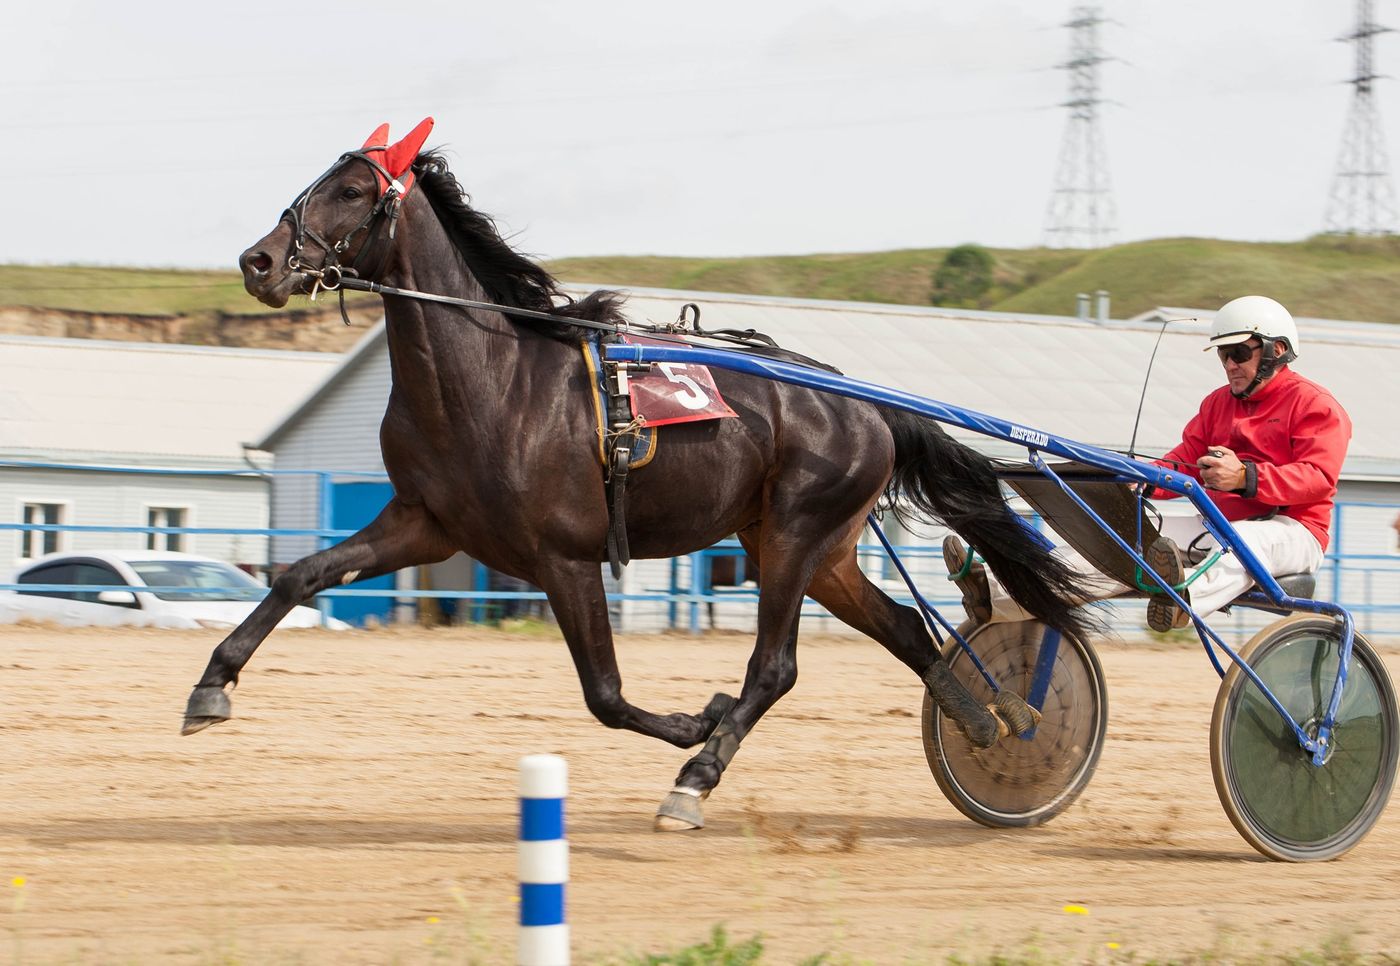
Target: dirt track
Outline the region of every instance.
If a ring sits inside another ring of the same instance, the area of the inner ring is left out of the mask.
[[[234,699],[235,720],[188,739],[175,734],[188,687],[201,671],[218,634],[0,629],[0,889],[0,925],[8,929],[16,962],[363,962],[514,961],[515,763],[523,753],[561,752],[571,765],[569,906],[577,961],[678,947],[702,940],[719,921],[738,939],[762,932],[773,963],[825,952],[883,963],[1038,948],[1072,960],[1320,948],[1331,932],[1348,932],[1360,951],[1400,949],[1400,819],[1394,803],[1367,840],[1339,862],[1292,867],[1263,861],[1237,836],[1214,796],[1206,740],[1216,678],[1197,646],[1108,645],[1100,650],[1110,686],[1109,740],[1093,784],[1076,806],[1043,829],[1001,833],[970,824],[943,799],[930,777],[919,742],[920,684],[875,645],[858,639],[811,640],[801,648],[802,680],[752,735],[706,809],[708,829],[678,836],[651,833],[651,815],[686,754],[644,737],[605,730],[587,715],[564,645],[552,637],[480,632],[278,633],[259,651]],[[750,642],[727,636],[628,638],[620,646],[629,699],[657,711],[698,710],[714,690],[736,688]],[[1396,653],[1385,653],[1393,676],[1400,677]]]

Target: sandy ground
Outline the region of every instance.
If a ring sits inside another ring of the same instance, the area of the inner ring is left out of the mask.
[[[1109,740],[1093,784],[1073,808],[1042,829],[997,832],[967,822],[939,793],[925,763],[919,735],[920,684],[876,646],[859,638],[806,641],[799,684],[754,732],[705,810],[709,826],[699,833],[654,835],[650,817],[686,754],[647,738],[604,729],[587,714],[565,648],[552,634],[461,631],[281,632],[262,646],[234,699],[235,720],[187,739],[176,735],[185,698],[219,636],[209,633],[0,628],[0,927],[13,962],[363,963],[514,960],[516,762],[525,753],[560,752],[571,766],[569,908],[578,962],[677,948],[704,939],[718,922],[740,939],[762,932],[771,962],[784,963],[819,954],[885,963],[1039,949],[1072,961],[1318,949],[1333,935],[1348,935],[1359,951],[1400,950],[1400,819],[1393,806],[1362,846],[1338,862],[1297,866],[1265,862],[1236,835],[1214,795],[1206,742],[1216,680],[1198,647],[1119,643],[1100,647],[1110,689]],[[698,710],[716,688],[735,689],[749,650],[747,638],[726,636],[624,638],[620,648],[631,700],[658,711]]]

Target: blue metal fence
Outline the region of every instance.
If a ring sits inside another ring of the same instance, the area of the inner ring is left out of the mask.
[[[1346,552],[1351,539],[1348,517],[1360,510],[1400,512],[1400,504],[1349,501],[1336,504],[1332,543],[1318,577],[1319,593],[1345,605],[1356,616],[1358,629],[1372,638],[1400,638],[1400,553]],[[345,479],[383,481],[384,474],[346,471],[286,471],[246,469],[172,469],[145,467],[100,467],[72,464],[0,461],[0,467],[179,476],[271,477],[277,475],[315,477],[320,497],[319,526],[312,528],[264,528],[124,526],[91,524],[27,524],[0,521],[0,531],[133,534],[210,534],[264,537],[316,537],[323,548],[351,535],[355,531],[331,528],[334,481]],[[663,605],[667,627],[702,631],[716,607],[753,609],[757,599],[757,586],[716,587],[709,578],[715,559],[744,556],[737,541],[730,540],[671,561],[667,584],[636,592],[607,594],[610,604],[633,602]],[[479,567],[469,589],[340,588],[317,594],[317,607],[331,615],[336,598],[386,598],[405,603],[423,599],[461,600],[463,611],[479,622],[502,602],[545,601],[544,593],[530,590],[489,590]],[[898,548],[928,599],[957,613],[959,596],[947,581],[940,550],[933,545],[907,544]],[[883,585],[885,555],[878,544],[861,544],[857,549],[865,571]],[[45,585],[0,583],[0,592],[21,589],[62,593],[113,589],[91,585]],[[902,585],[891,581],[885,591],[898,601],[912,603]],[[826,613],[809,600],[803,615]],[[1236,617],[1236,630],[1246,630],[1249,621]]]

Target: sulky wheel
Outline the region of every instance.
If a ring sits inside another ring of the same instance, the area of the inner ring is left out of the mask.
[[[1107,697],[1102,670],[1092,648],[1072,637],[1061,637],[1049,678],[1038,727],[1027,738],[1005,737],[988,749],[974,749],[954,724],[946,719],[925,692],[922,720],[924,749],[933,776],[946,797],[967,817],[990,827],[1029,827],[1044,823],[1068,807],[1088,784],[1100,755],[1107,722]],[[1030,699],[1042,640],[1057,633],[1036,620],[977,625],[971,621],[958,628],[998,685]],[[964,650],[952,639],[944,646],[943,657],[956,677],[967,685],[979,702],[992,703],[993,693]]]
[[[1332,736],[1332,752],[1323,766],[1315,766],[1281,716],[1236,664],[1231,666],[1221,683],[1212,718],[1210,753],[1215,784],[1223,807],[1240,834],[1258,851],[1280,861],[1328,860],[1346,852],[1364,837],[1383,811],[1389,796],[1397,767],[1397,713],[1395,696],[1387,672],[1373,649],[1359,633],[1354,636],[1352,660]],[[1340,626],[1331,618],[1297,614],[1262,630],[1239,652],[1304,730],[1312,730],[1325,712],[1337,670],[1340,646]]]

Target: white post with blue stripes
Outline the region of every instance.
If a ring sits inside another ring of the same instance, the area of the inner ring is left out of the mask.
[[[567,794],[567,766],[564,758],[554,755],[531,755],[520,759],[520,824],[518,837],[519,919],[519,944],[517,961],[520,966],[566,966],[570,961],[569,931],[565,916],[565,892],[568,879],[568,852],[564,820],[564,805]]]

